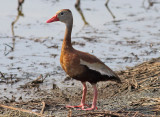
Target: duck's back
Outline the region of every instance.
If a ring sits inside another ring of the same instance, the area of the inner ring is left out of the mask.
[[[64,53],[66,54],[61,54],[60,62],[61,62],[62,67],[67,74],[71,77],[82,82],[86,82],[87,81],[93,84],[94,83],[96,83],[100,81],[109,81],[107,80],[115,81],[120,83],[121,82],[119,77],[107,66],[96,57],[88,53],[83,52],[73,49],[73,50],[66,52]]]

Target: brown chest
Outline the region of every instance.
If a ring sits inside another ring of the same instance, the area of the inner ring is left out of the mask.
[[[71,77],[75,76],[82,73],[83,72],[83,68],[80,64],[80,61],[78,57],[73,53],[70,53],[66,54],[61,54],[60,61],[62,67],[65,72]]]

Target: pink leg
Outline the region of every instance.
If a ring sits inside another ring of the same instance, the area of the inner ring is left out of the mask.
[[[83,92],[81,102],[81,104],[77,106],[65,106],[68,108],[74,108],[79,107],[83,109],[84,109],[84,106],[88,106],[89,105],[85,104],[85,100],[87,91],[86,82],[82,82],[83,86]]]
[[[82,110],[90,110],[99,109],[96,107],[97,97],[97,90],[96,85],[92,85],[92,86],[94,90],[94,96],[92,104],[92,107],[91,108],[87,108],[87,109],[82,108]]]

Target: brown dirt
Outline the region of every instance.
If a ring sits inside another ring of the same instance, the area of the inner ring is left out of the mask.
[[[93,116],[97,117],[108,116],[132,116],[136,117],[143,116],[156,116],[160,115],[160,57],[141,64],[134,67],[128,68],[124,71],[118,71],[117,73],[122,80],[122,84],[118,84],[111,82],[101,82],[97,84],[99,93],[97,107],[98,105],[98,110],[90,111],[82,111],[74,109],[69,109],[65,108],[65,105],[70,104],[79,104],[81,99],[82,90],[82,86],[77,83],[79,82],[72,79],[65,79],[64,82],[72,82],[73,87],[68,87],[61,89],[55,84],[53,84],[53,89],[49,91],[47,90],[43,90],[38,88],[41,82],[39,77],[38,82],[34,81],[31,83],[27,83],[25,87],[21,87],[21,90],[25,90],[26,88],[30,90],[35,88],[35,96],[37,96],[40,98],[34,99],[31,98],[29,101],[24,101],[23,99],[19,99],[19,101],[16,101],[13,99],[0,100],[0,112],[0,116],[20,116],[18,117],[27,116],[32,116],[30,117],[39,116],[34,113],[23,112],[22,110],[17,110],[10,108],[4,107],[3,105],[10,107],[14,107],[19,109],[21,108],[25,110],[31,110],[37,113],[42,112],[42,107],[44,110],[43,116],[56,116],[65,117],[69,116],[76,117],[87,116],[93,117]],[[87,103],[90,105],[92,100],[92,91],[91,87],[88,83]],[[45,80],[47,79],[42,79]],[[44,105],[45,102],[45,107]]]

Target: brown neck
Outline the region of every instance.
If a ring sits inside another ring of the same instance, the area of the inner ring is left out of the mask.
[[[65,34],[62,47],[63,50],[70,49],[72,49],[71,39],[71,35],[72,31],[73,20],[69,20],[71,21],[68,23],[66,23],[66,27]]]

